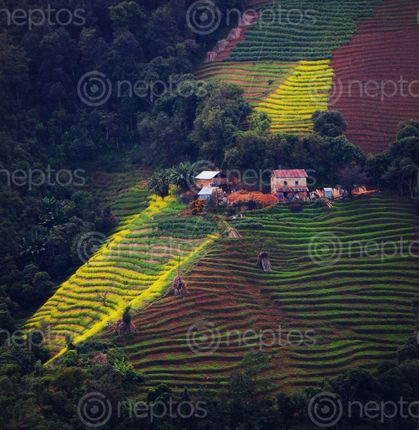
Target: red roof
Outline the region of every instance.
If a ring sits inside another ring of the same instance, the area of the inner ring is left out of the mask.
[[[273,172],[276,178],[307,178],[308,176],[307,172],[303,169],[293,169],[289,170],[274,170]]]

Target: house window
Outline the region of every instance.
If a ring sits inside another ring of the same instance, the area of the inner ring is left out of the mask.
[[[284,185],[287,186],[288,184],[288,182],[286,181],[284,181]]]
[[[295,181],[295,185],[298,186],[299,185],[299,181]]]

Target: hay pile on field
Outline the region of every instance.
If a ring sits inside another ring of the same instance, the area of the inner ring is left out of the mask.
[[[265,194],[261,192],[251,192],[243,190],[242,191],[234,192],[228,196],[227,201],[229,205],[238,204],[246,204],[252,201],[260,204],[264,207],[272,206],[278,204],[278,199],[274,195],[270,194]]]
[[[271,263],[269,258],[269,254],[266,252],[260,252],[258,256],[258,260],[257,264],[259,268],[266,272],[272,272],[272,268]]]

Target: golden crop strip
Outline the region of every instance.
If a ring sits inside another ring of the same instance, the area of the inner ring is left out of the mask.
[[[313,113],[317,111],[327,111],[329,99],[333,83],[333,70],[330,65],[330,60],[318,60],[316,61],[300,61],[296,68],[281,85],[262,102],[257,106],[257,110],[267,113],[272,120],[272,126],[271,128],[273,132],[285,132],[302,133],[311,131],[313,126],[311,118]]]
[[[60,351],[65,346],[64,339],[66,334],[70,335],[74,343],[78,343],[97,333],[107,325],[120,318],[125,307],[129,305],[138,309],[159,297],[176,274],[178,265],[184,266],[215,239],[215,235],[199,238],[177,238],[162,250],[163,236],[155,234],[155,226],[154,215],[164,211],[177,210],[175,198],[171,195],[163,199],[153,196],[149,206],[139,214],[128,219],[124,225],[124,229],[112,235],[109,239],[88,262],[79,268],[34,315],[27,323],[25,329],[30,330],[39,329],[46,324],[49,336],[47,340],[50,349]],[[138,250],[137,246],[141,238],[145,238],[149,244],[148,252],[144,253],[144,245]],[[105,305],[102,301],[100,293],[109,293]],[[122,244],[128,251],[121,253],[119,248]]]

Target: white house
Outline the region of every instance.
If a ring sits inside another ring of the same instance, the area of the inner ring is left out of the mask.
[[[195,177],[195,184],[197,188],[210,187],[217,187],[221,185],[226,184],[226,178],[224,174],[220,171],[202,171],[199,175]]]
[[[216,188],[208,186],[207,187],[203,187],[199,192],[198,194],[198,198],[202,200],[210,200],[213,194],[217,188]]]

